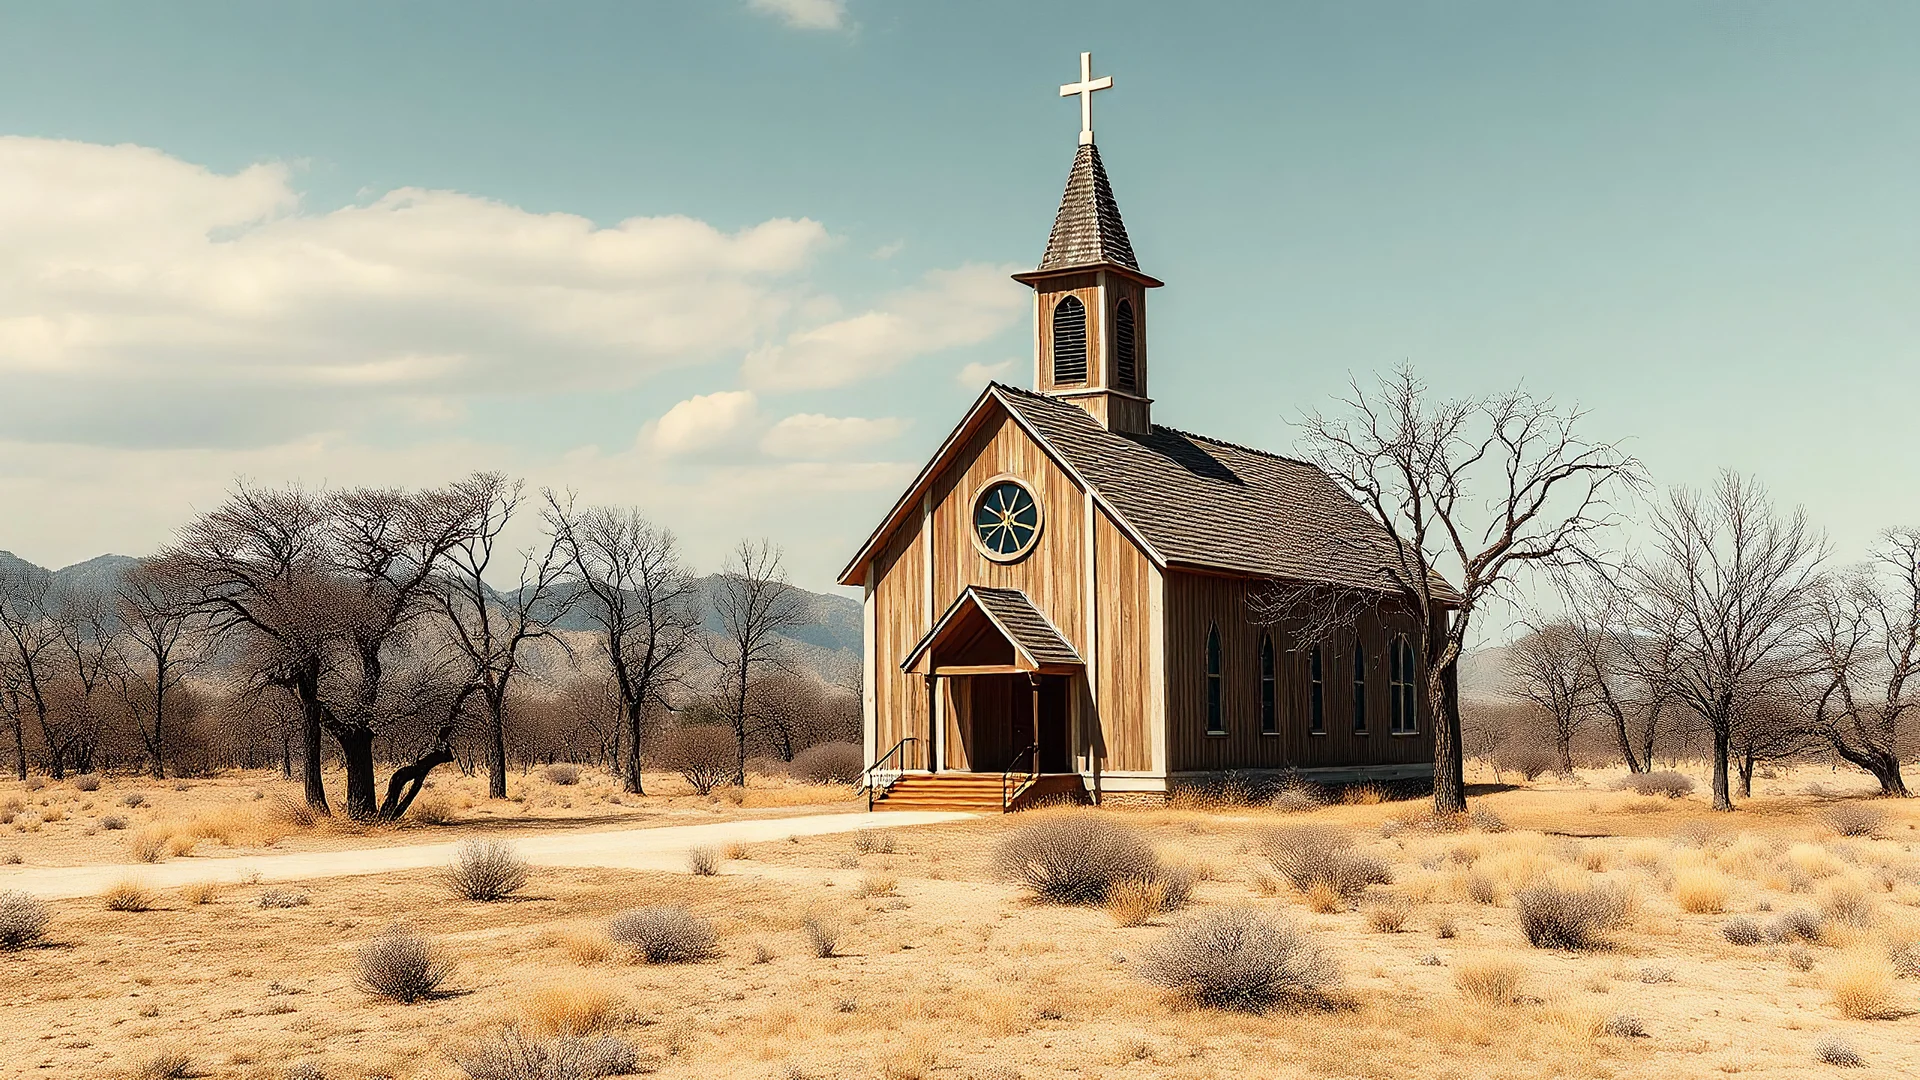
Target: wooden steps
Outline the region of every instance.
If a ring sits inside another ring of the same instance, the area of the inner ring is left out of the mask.
[[[993,773],[942,772],[933,774],[905,774],[875,800],[874,810],[919,810],[988,813],[1003,811],[1004,783],[1002,775]],[[1041,794],[1084,802],[1084,787],[1078,774],[1041,776],[1017,798],[1015,809]]]

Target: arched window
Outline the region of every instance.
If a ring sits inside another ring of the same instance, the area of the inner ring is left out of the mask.
[[[1393,734],[1412,734],[1417,732],[1417,706],[1418,698],[1415,681],[1416,657],[1409,639],[1403,635],[1395,637],[1390,654],[1390,679],[1392,714],[1389,727]]]
[[[1136,333],[1134,309],[1128,299],[1121,299],[1116,306],[1114,317],[1115,388],[1129,392],[1136,392],[1137,365],[1136,360]]]
[[[1261,730],[1263,734],[1278,734],[1277,687],[1274,651],[1271,635],[1262,634],[1259,657]]]
[[[1220,638],[1216,627],[1210,627],[1206,641],[1205,656],[1206,671],[1205,678],[1205,698],[1207,733],[1211,735],[1220,735],[1226,733],[1223,711],[1223,680]]]
[[[1085,306],[1076,296],[1068,295],[1056,305],[1052,318],[1053,380],[1056,384],[1083,382],[1087,379],[1087,319]]]
[[[1309,690],[1309,732],[1315,734],[1325,734],[1325,687],[1322,649],[1318,644],[1310,649],[1308,658]]]
[[[1356,734],[1363,734],[1367,733],[1366,676],[1366,661],[1364,647],[1361,643],[1356,642],[1353,655],[1353,729]]]

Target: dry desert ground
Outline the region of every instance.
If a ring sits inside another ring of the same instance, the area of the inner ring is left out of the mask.
[[[683,869],[649,871],[534,865],[524,886],[491,903],[457,896],[439,868],[290,882],[150,886],[155,866],[205,865],[250,852],[337,850],[487,836],[525,847],[558,830],[656,827],[755,817],[865,811],[846,789],[776,785],[708,798],[684,793],[619,799],[607,778],[515,778],[519,802],[488,803],[469,779],[442,777],[429,825],[379,831],[303,821],[283,809],[289,787],[267,774],[173,784],[110,776],[98,787],[0,785],[0,886],[37,868],[127,862],[122,884],[99,895],[49,901],[43,937],[0,953],[0,1073],[11,1076],[476,1079],[602,1075],[606,1066],[665,1077],[871,1078],[1160,1077],[1888,1077],[1920,1075],[1920,805],[1868,798],[1856,779],[1822,769],[1764,778],[1735,814],[1711,814],[1700,790],[1675,799],[1616,790],[1617,772],[1476,787],[1470,821],[1434,823],[1419,803],[1364,794],[1330,805],[1193,804],[1152,811],[1051,810],[901,828],[875,813],[861,831],[767,839],[704,851]],[[1090,904],[1050,903],[996,872],[996,848],[1050,831],[1148,849],[1154,888],[1115,887]],[[1299,985],[1275,994],[1210,1001],[1164,975],[1222,940],[1192,934],[1201,926],[1262,926],[1311,958]],[[424,944],[438,987],[409,1005],[365,986],[370,945]],[[1589,940],[1529,943],[1542,897],[1599,902]],[[639,952],[660,920],[698,959],[650,964]],[[1361,877],[1321,874],[1331,864],[1366,867]]]

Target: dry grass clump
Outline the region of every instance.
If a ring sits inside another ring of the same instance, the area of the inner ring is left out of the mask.
[[[896,894],[897,880],[893,875],[877,872],[869,872],[863,875],[853,894],[855,898],[862,899],[877,897],[891,896]]]
[[[1871,928],[1879,919],[1877,904],[1864,888],[1854,881],[1837,881],[1831,883],[1822,890],[1820,904],[1824,923],[1858,929]]]
[[[281,1075],[283,1080],[327,1080],[326,1074],[318,1066],[311,1062],[300,1062],[288,1067]]]
[[[193,905],[207,905],[217,899],[223,887],[216,881],[208,880],[186,884],[179,891],[181,898],[186,902]]]
[[[1511,1004],[1517,999],[1525,974],[1524,968],[1517,962],[1504,958],[1476,957],[1456,962],[1454,966],[1454,984],[1463,996],[1477,1004],[1490,1007],[1499,1007]]]
[[[423,824],[436,826],[454,823],[460,819],[460,808],[452,798],[436,792],[428,792],[416,798],[408,810],[407,817]]]
[[[1392,883],[1392,874],[1386,863],[1375,856],[1354,851],[1352,833],[1325,825],[1306,824],[1270,830],[1261,840],[1262,853],[1299,893],[1312,893],[1318,885],[1321,901],[1329,892],[1344,901],[1351,901],[1361,895],[1369,885]]]
[[[1648,1034],[1644,1023],[1636,1014],[1623,1012],[1610,1016],[1601,1024],[1599,1033],[1606,1036],[1621,1038],[1646,1038]]]
[[[144,1060],[127,1074],[128,1080],[181,1080],[202,1075],[191,1057],[182,1051],[165,1051]]]
[[[1840,1015],[1852,1019],[1885,1019],[1905,1015],[1896,993],[1895,973],[1892,963],[1883,950],[1864,946],[1842,954],[1831,966],[1828,978],[1828,988],[1831,1000]]]
[[[304,906],[311,902],[307,894],[296,890],[276,888],[270,888],[262,892],[257,900],[257,906],[264,909],[283,909]]]
[[[715,876],[718,872],[719,854],[713,847],[695,846],[687,852],[688,871],[695,876]]]
[[[164,830],[149,828],[136,833],[128,840],[128,850],[135,860],[144,863],[155,863],[164,858],[167,852],[168,835]]]
[[[98,822],[100,828],[107,831],[118,831],[126,829],[129,823],[126,817],[118,815],[107,815],[100,818]]]
[[[709,922],[684,908],[656,906],[629,910],[614,917],[608,925],[608,937],[631,950],[637,960],[650,964],[690,963],[708,959],[717,954],[717,935]]]
[[[408,926],[395,922],[359,949],[357,956],[358,970],[356,984],[369,993],[411,1005],[435,995],[453,970],[452,958],[443,950]]]
[[[1849,801],[1830,806],[1822,815],[1822,821],[1837,835],[1845,837],[1871,837],[1878,834],[1885,820],[1885,812],[1879,807],[1865,802]]]
[[[835,921],[821,915],[812,915],[803,922],[802,928],[807,937],[810,949],[815,956],[822,959],[831,958],[837,955],[838,946],[842,932],[841,926]]]
[[[49,907],[38,898],[23,891],[0,892],[0,950],[13,951],[37,944],[42,938],[50,918]]]
[[[1643,773],[1630,774],[1617,780],[1613,786],[1615,790],[1630,791],[1643,796],[1657,796],[1672,799],[1679,799],[1691,794],[1695,788],[1695,783],[1690,777],[1675,771],[1655,771]]]
[[[879,854],[893,854],[896,850],[896,839],[891,833],[872,830],[861,830],[855,834],[852,841],[855,852],[860,855]]]
[[[1763,930],[1753,919],[1744,916],[1740,916],[1729,920],[1721,927],[1722,936],[1730,943],[1741,946],[1754,946],[1764,941],[1766,936]]]
[[[1731,882],[1716,868],[1709,865],[1687,865],[1676,869],[1671,892],[1681,910],[1693,914],[1713,914],[1723,911],[1731,891]]]
[[[102,778],[95,774],[89,773],[74,777],[71,782],[75,790],[83,792],[95,792],[102,786]]]
[[[1323,1006],[1341,979],[1336,959],[1303,928],[1253,907],[1233,907],[1207,911],[1173,928],[1141,954],[1138,970],[1140,977],[1193,1003],[1209,1007],[1259,1013],[1273,1009]]]
[[[530,876],[529,866],[518,854],[512,844],[502,840],[469,840],[460,844],[450,865],[438,874],[440,883],[456,896],[474,901],[491,902],[507,898],[524,887]]]
[[[618,994],[604,987],[561,985],[545,987],[534,992],[523,1005],[522,1014],[531,1031],[542,1036],[581,1036],[603,1032],[625,1023],[632,1015],[631,1005]]]
[[[117,883],[102,894],[102,901],[108,910],[123,912],[144,912],[152,909],[155,897],[152,890],[133,880],[124,880]]]
[[[1828,1034],[1816,1041],[1814,1048],[1814,1057],[1821,1063],[1844,1068],[1864,1067],[1866,1062],[1863,1056],[1849,1043],[1839,1036]]]
[[[1797,909],[1782,913],[1771,920],[1766,929],[1768,940],[1778,943],[1801,942],[1816,942],[1820,939],[1823,919],[1820,913],[1807,909]]]
[[[1572,887],[1542,880],[1521,890],[1514,895],[1514,902],[1523,932],[1534,947],[1582,950],[1598,948],[1606,944],[1606,934],[1623,923],[1629,910],[1627,896],[1617,888],[1604,884]]]
[[[607,1035],[587,1037],[564,1036],[544,1041],[529,1040],[514,1027],[502,1028],[494,1037],[455,1051],[451,1057],[470,1080],[596,1080],[603,1077],[630,1075],[644,1068],[638,1051],[624,1039]]]
[[[1012,830],[995,845],[992,858],[997,876],[1020,883],[1044,901],[1066,904],[1102,905],[1107,901],[1109,890],[1119,882],[1156,880],[1162,876],[1162,866],[1151,845],[1139,830],[1094,810],[1046,812]]]
[[[1365,922],[1369,929],[1378,933],[1398,933],[1402,931],[1411,913],[1412,904],[1405,897],[1389,897],[1369,903],[1364,909]]]
[[[614,944],[604,932],[576,927],[547,932],[540,937],[539,944],[554,945],[563,950],[574,963],[588,965],[603,963],[611,959],[614,953]]]
[[[545,779],[550,783],[561,786],[570,786],[578,784],[580,779],[580,771],[578,767],[570,763],[556,763],[547,766],[544,772]]]

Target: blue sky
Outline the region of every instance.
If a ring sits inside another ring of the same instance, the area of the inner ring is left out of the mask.
[[[0,4],[0,376],[13,403],[0,417],[0,545],[44,564],[150,549],[234,480],[430,484],[484,466],[648,510],[707,568],[738,535],[773,535],[802,585],[824,586],[988,376],[1028,380],[1029,309],[1004,274],[1036,262],[1075,144],[1077,109],[1055,95],[1085,49],[1117,84],[1095,100],[1098,138],[1144,269],[1169,283],[1153,297],[1156,420],[1285,451],[1301,410],[1324,406],[1347,379],[1408,361],[1447,392],[1490,392],[1518,382],[1589,409],[1595,436],[1627,439],[1659,483],[1702,484],[1722,465],[1754,472],[1830,530],[1840,557],[1855,558],[1879,528],[1920,520],[1920,464],[1911,433],[1920,360],[1920,71],[1911,61],[1920,8],[1905,4],[1668,3],[889,3],[878,0],[712,0],[669,4]]]

